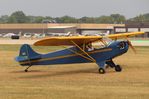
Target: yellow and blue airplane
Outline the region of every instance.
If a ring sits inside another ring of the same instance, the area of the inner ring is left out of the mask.
[[[100,74],[104,74],[105,72],[105,66],[107,65],[115,69],[115,71],[119,72],[123,70],[122,69],[120,65],[116,65],[113,61],[112,59],[125,53],[128,51],[129,45],[135,52],[135,50],[131,43],[128,39],[128,37],[142,34],[145,32],[134,32],[130,33],[112,34],[111,35],[105,36],[81,36],[61,37],[53,37],[45,38],[34,43],[35,46],[71,46],[71,47],[61,50],[53,52],[51,52],[47,54],[40,54],[36,52],[27,44],[25,44],[21,46],[19,56],[16,57],[16,61],[20,63],[19,64],[23,66],[27,66],[27,68],[25,70],[26,73],[30,67],[34,65],[36,66],[39,65],[45,66],[43,65],[64,64],[84,63],[96,63],[99,67],[99,72]],[[101,46],[100,44],[100,48],[93,48],[92,43],[95,42],[99,42],[103,44],[105,46]],[[113,40],[110,44],[106,44],[108,43],[104,40],[105,38],[109,38]],[[126,39],[124,40],[116,40],[118,39]]]

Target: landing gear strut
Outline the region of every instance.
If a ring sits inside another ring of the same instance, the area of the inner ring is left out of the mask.
[[[106,60],[106,64],[112,68],[114,68],[116,72],[121,72],[122,70],[121,66],[119,65],[117,65],[111,60],[107,61]]]

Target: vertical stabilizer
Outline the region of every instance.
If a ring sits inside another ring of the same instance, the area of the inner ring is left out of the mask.
[[[30,46],[31,45],[25,44],[21,46],[19,55],[20,56],[16,57],[16,61],[21,62],[19,61],[32,60],[41,58],[41,54],[39,54],[33,50]]]

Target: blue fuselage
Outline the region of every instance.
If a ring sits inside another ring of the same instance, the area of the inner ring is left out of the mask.
[[[53,52],[46,54],[40,54],[34,58],[35,57],[31,57],[28,59],[19,61],[22,66],[33,65],[45,65],[60,64],[64,64],[81,63],[88,63],[92,62],[92,61],[81,56],[82,55],[86,56],[86,57],[90,58],[82,52],[79,48],[75,47],[72,47],[62,50],[54,52]],[[121,55],[127,52],[129,47],[127,41],[117,41],[113,42],[109,45],[103,48],[97,49],[95,49],[91,51],[88,51],[86,48],[85,51],[95,60],[96,60],[97,63],[99,63],[103,61],[106,61],[112,59],[117,56]],[[77,54],[75,53],[80,53],[78,54]],[[79,54],[80,54],[81,54],[80,56]],[[124,44],[121,44],[122,43]]]

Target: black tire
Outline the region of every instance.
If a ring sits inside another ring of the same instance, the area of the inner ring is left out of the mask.
[[[122,70],[121,66],[120,65],[116,65],[115,68],[116,73],[117,72],[121,72]]]
[[[102,68],[99,68],[99,72],[100,74],[104,74],[105,72],[106,71]]]
[[[25,72],[28,72],[28,70],[25,70]]]

